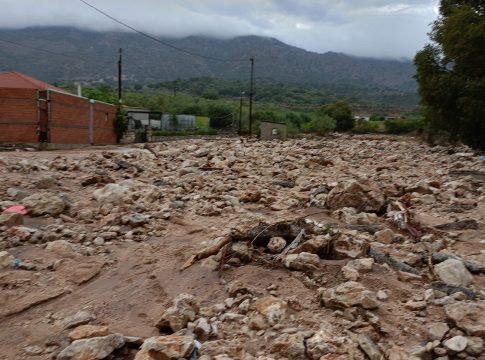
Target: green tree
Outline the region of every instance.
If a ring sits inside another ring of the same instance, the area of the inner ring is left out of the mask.
[[[287,123],[291,124],[298,129],[302,128],[301,127],[301,118],[297,113],[293,112],[289,112],[285,114],[285,119]]]
[[[485,3],[481,0],[441,0],[440,7],[440,17],[434,22],[430,36],[433,43],[427,45],[416,54],[414,61],[417,68],[416,78],[418,83],[427,122],[429,126],[431,135],[441,132],[445,132],[451,141],[461,140],[465,143],[478,148],[485,148],[485,16]]]
[[[87,88],[83,89],[83,95],[88,98],[103,102],[114,104],[118,103],[116,91],[112,88],[106,85],[99,85],[101,86],[91,88]]]
[[[352,114],[352,112],[348,104],[342,101],[340,101],[332,104],[324,105],[321,109],[322,112],[327,115],[336,120],[336,124],[335,129],[338,131],[347,131],[352,129],[355,125],[355,120]]]
[[[197,104],[191,104],[187,106],[182,110],[183,115],[184,114],[195,115],[203,115],[204,113],[203,107]]]
[[[233,117],[233,113],[232,108],[228,106],[223,104],[215,103],[209,105],[207,111],[208,115],[210,118],[210,127],[217,129],[226,128],[232,124]]]
[[[374,114],[370,116],[370,121],[384,121],[385,119],[384,115],[378,114]]]
[[[206,90],[202,95],[203,98],[211,100],[217,100],[219,97],[219,95],[217,91],[215,90]]]
[[[121,107],[120,106],[117,110],[115,120],[115,131],[117,138],[117,142],[119,143],[124,134],[128,128],[128,119],[126,111]]]
[[[329,132],[334,130],[336,127],[336,120],[323,112],[324,111],[315,111],[311,117],[311,121],[306,123],[302,124],[302,129],[306,132],[311,132],[315,133],[319,135],[323,135]]]

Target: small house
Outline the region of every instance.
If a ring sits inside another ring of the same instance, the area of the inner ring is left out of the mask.
[[[355,115],[354,118],[356,121],[370,121],[370,117],[372,116],[365,114],[359,114],[361,115]]]
[[[260,125],[260,139],[264,141],[275,140],[273,139],[283,140],[287,140],[287,124],[283,123],[274,122],[266,121],[262,121]]]

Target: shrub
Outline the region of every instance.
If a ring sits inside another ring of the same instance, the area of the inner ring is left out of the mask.
[[[312,114],[311,121],[306,123],[302,124],[302,130],[305,132],[311,132],[315,133],[319,135],[323,135],[329,132],[334,130],[336,126],[336,120],[320,111],[318,111]]]
[[[425,124],[422,118],[413,118],[411,119],[404,119],[386,120],[385,122],[386,132],[392,134],[403,134],[415,132],[421,133],[424,130]]]
[[[352,131],[352,132],[357,134],[376,133],[383,133],[385,129],[385,125],[384,121],[379,121],[373,120],[375,121],[358,121],[357,124]]]
[[[348,131],[352,129],[355,125],[355,120],[353,116],[352,117],[352,112],[348,104],[344,102],[340,101],[333,104],[325,105],[320,110],[327,115],[335,119],[336,123],[335,129],[338,131]]]

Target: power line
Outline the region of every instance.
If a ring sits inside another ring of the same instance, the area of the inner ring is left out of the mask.
[[[79,0],[83,3],[88,6],[117,23],[133,31],[150,39],[175,50],[181,52],[194,56],[207,59],[209,60],[225,62],[240,62],[247,61],[247,59],[225,59],[208,56],[200,54],[184,49],[178,47],[166,42],[156,38],[129,25],[103,11],[92,5],[84,0]]]

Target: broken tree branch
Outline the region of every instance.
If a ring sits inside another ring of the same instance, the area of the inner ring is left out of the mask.
[[[291,250],[297,247],[303,239],[305,235],[305,230],[303,229],[301,229],[299,233],[293,241],[276,257],[276,259],[280,259],[285,255]]]
[[[230,234],[223,237],[217,238],[213,244],[205,248],[199,252],[193,255],[182,265],[181,270],[182,271],[188,268],[194,264],[198,260],[206,258],[210,256],[215,255],[226,245],[232,241],[232,236]]]
[[[450,223],[447,223],[434,226],[436,229],[443,230],[455,230],[478,229],[478,224],[476,220],[470,219],[465,219],[467,220],[462,220]]]
[[[369,250],[368,254],[375,260],[379,263],[383,263],[387,264],[396,270],[411,273],[416,275],[420,275],[420,274],[418,270],[404,263],[394,259],[391,257],[381,253],[376,250],[372,248],[369,248]]]
[[[476,294],[471,290],[465,287],[449,285],[443,282],[434,282],[430,284],[430,288],[434,290],[440,291],[447,294],[448,295],[450,295],[454,293],[460,292],[464,293],[467,297],[469,299],[474,299],[476,298]]]

